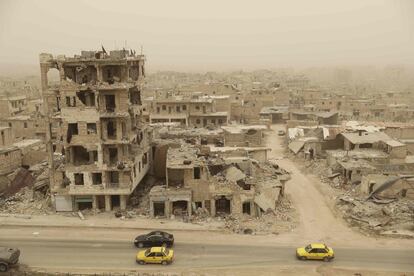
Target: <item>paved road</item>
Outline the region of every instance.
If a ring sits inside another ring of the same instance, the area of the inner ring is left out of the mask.
[[[91,269],[96,268],[102,270],[115,268],[126,271],[131,270],[149,270],[154,269],[154,265],[141,266],[136,264],[134,257],[137,250],[130,241],[116,241],[100,240],[88,241],[63,239],[59,240],[48,240],[36,238],[29,238],[24,240],[8,238],[5,240],[0,237],[0,243],[18,247],[22,250],[21,263],[35,267],[46,267],[52,269],[86,268]],[[216,268],[284,265],[314,265],[320,261],[297,261],[294,254],[295,249],[291,247],[276,246],[232,245],[225,245],[202,243],[186,243],[178,241],[174,248],[176,252],[176,262],[167,269],[178,268]],[[374,268],[380,270],[414,271],[414,250],[382,250],[335,248],[336,260],[326,265],[354,268]],[[156,266],[157,269],[165,269],[160,266]]]

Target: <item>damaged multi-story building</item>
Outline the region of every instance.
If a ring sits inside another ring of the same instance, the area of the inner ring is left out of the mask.
[[[277,166],[270,163],[266,160],[257,161],[255,155],[247,149],[237,148],[230,152],[214,151],[215,147],[210,145],[192,145],[178,141],[171,141],[169,148],[158,155],[159,160],[165,160],[165,165],[157,169],[165,171],[165,186],[154,186],[149,193],[150,203],[150,216],[190,216],[195,212],[201,209],[213,216],[220,216],[246,214],[253,216],[259,216],[264,212],[273,212],[284,193],[285,182],[291,179],[287,172]]]
[[[111,210],[115,208],[125,209],[129,196],[141,181],[150,168],[151,158],[150,142],[152,133],[142,119],[141,93],[145,74],[144,67],[145,55],[137,55],[134,51],[120,50],[106,52],[103,48],[102,51],[82,51],[80,55],[72,57],[60,56],[54,57],[50,54],[40,54],[41,81],[43,96],[47,117],[47,142],[49,153],[50,179],[51,190],[57,211],[69,211],[87,208]],[[58,86],[48,85],[48,71],[57,68],[60,80]],[[58,155],[62,155],[62,162],[55,161]]]

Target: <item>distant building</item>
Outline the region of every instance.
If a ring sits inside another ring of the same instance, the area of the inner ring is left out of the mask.
[[[13,96],[0,98],[0,116],[1,118],[18,115],[24,113],[27,109],[27,103],[26,96],[22,95],[23,96]]]

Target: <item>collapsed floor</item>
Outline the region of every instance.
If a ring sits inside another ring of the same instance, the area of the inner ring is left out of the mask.
[[[22,168],[17,170],[13,173],[3,177],[3,180],[8,179],[8,183],[5,184],[0,195],[0,212],[5,213],[34,215],[55,213],[51,207],[51,201],[49,189],[49,171],[47,167],[47,162],[43,162],[26,169]]]
[[[258,235],[273,234],[277,235],[281,233],[293,231],[292,230],[298,226],[299,217],[289,198],[286,195],[278,204],[275,210],[270,212],[265,213],[260,217],[254,218],[248,215],[244,214],[237,216],[229,216],[224,218],[225,222],[225,227],[228,231],[241,234],[254,234]]]

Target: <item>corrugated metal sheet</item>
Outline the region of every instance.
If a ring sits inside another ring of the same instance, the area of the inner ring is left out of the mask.
[[[288,146],[290,150],[296,154],[304,147],[305,143],[304,141],[294,141],[290,143],[289,144]]]

